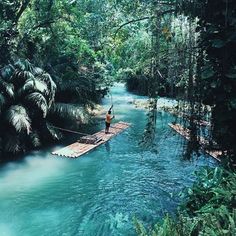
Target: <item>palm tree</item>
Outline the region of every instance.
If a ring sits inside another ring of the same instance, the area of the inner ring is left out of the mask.
[[[16,154],[31,148],[40,146],[42,142],[50,137],[54,139],[58,138],[57,134],[48,123],[47,116],[48,113],[55,101],[56,85],[49,74],[40,68],[34,66],[27,60],[18,60],[16,63],[8,65],[1,69],[0,74],[0,152]]]

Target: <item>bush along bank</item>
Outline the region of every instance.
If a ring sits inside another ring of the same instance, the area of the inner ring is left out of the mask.
[[[182,236],[207,235],[222,236],[220,235],[231,236],[236,235],[236,173],[219,167],[214,169],[204,168],[196,174],[198,178],[191,188],[187,189],[184,194],[186,198],[185,203],[183,203],[179,209],[176,219],[174,219],[168,215],[160,222],[155,225],[151,230],[147,230],[140,221],[135,220],[135,223],[137,234],[141,236],[151,235],[166,236]]]

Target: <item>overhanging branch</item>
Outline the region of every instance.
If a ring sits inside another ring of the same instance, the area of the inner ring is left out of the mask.
[[[171,10],[167,10],[163,12],[161,12],[158,14],[154,16],[148,16],[136,19],[131,20],[127,22],[126,22],[119,26],[114,35],[114,38],[116,38],[117,34],[124,26],[140,21],[151,19],[158,18],[156,17],[162,16],[166,14],[175,12],[175,9],[169,9]]]

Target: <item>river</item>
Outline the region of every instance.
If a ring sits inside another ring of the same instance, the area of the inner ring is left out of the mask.
[[[146,226],[151,226],[167,212],[174,214],[180,201],[179,193],[182,189],[191,185],[194,179],[193,172],[203,166],[215,165],[212,159],[201,156],[190,161],[183,160],[182,156],[183,148],[183,139],[168,127],[168,122],[173,120],[172,115],[159,110],[156,131],[155,148],[150,150],[142,149],[139,145],[147,119],[145,110],[136,108],[130,101],[144,98],[128,93],[122,84],[118,84],[112,90],[113,99],[115,108],[116,121],[121,120],[132,123],[131,127],[104,145],[78,159],[69,159],[52,156],[50,152],[58,147],[31,152],[20,161],[10,162],[0,167],[0,236],[71,236],[84,235],[88,236],[101,235],[107,236],[114,235],[135,235],[133,216],[144,222]],[[104,107],[108,108],[110,104],[110,98],[105,98],[103,102]],[[103,128],[103,122],[92,128],[94,132]],[[168,99],[160,99],[158,103],[169,103]]]

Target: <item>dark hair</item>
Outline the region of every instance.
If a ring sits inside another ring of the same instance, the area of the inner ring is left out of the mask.
[[[108,114],[111,114],[111,111],[109,109]]]

